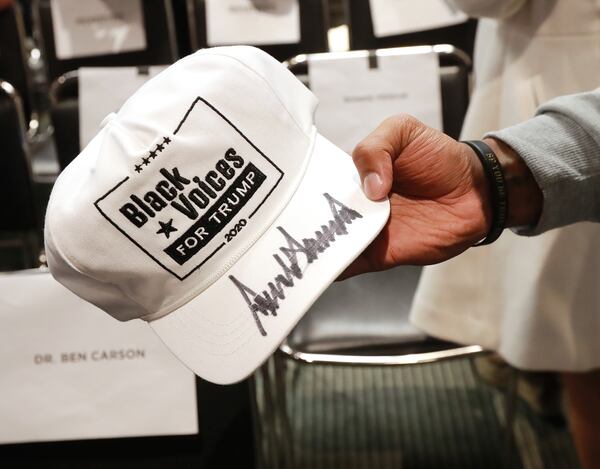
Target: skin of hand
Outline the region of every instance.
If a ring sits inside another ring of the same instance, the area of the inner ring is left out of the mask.
[[[467,146],[407,115],[399,115],[387,119],[380,126],[357,145],[352,156],[361,178],[366,195],[373,200],[380,200],[390,196],[391,214],[385,227],[373,242],[344,272],[341,279],[366,272],[384,270],[401,264],[422,265],[439,263],[461,253],[485,237],[490,228],[491,216],[489,187],[482,165],[475,153]]]

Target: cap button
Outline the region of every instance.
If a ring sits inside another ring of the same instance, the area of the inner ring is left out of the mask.
[[[101,130],[103,128],[111,121],[117,116],[117,114],[113,112],[112,112],[106,116],[102,121],[100,125]]]

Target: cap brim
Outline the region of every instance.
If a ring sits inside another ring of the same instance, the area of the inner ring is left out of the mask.
[[[159,336],[180,360],[200,377],[218,384],[234,383],[247,377],[269,357],[320,295],[369,244],[381,230],[389,216],[389,201],[373,202],[366,198],[361,189],[359,178],[351,158],[323,137],[317,135],[311,158],[301,183],[286,207],[261,237],[221,278],[187,304],[150,324]]]

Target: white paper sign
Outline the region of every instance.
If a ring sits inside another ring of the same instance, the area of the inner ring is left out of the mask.
[[[0,280],[0,443],[9,443],[137,436],[193,434],[198,431],[194,375],[171,354],[147,324],[137,321],[121,323],[79,298],[59,284],[48,273],[29,272],[18,274],[1,274]]]
[[[141,87],[148,80],[166,68],[166,66],[153,66],[146,69],[147,73],[141,73],[137,67],[115,67],[83,68],[79,69],[79,109],[80,145],[82,150],[100,130],[100,125],[105,117],[112,112],[117,112],[127,99]]]
[[[59,59],[69,59],[78,57],[113,54],[146,49],[146,41],[141,0],[51,0],[51,7],[56,55]]]
[[[384,37],[444,27],[462,23],[468,20],[468,16],[444,0],[370,0],[371,12],[375,37]]]
[[[298,43],[300,39],[300,23],[299,0],[206,0],[207,42],[209,46],[238,44],[257,45]]]
[[[365,137],[388,117],[401,113],[407,113],[413,115],[428,125],[437,129],[442,129],[442,113],[438,58],[436,54],[386,55],[378,55],[377,68],[370,68],[368,57],[364,52],[348,53],[344,58],[328,59],[318,55],[309,57],[309,80],[311,89],[320,100],[316,115],[316,125],[321,133],[346,152],[351,153],[357,143]]]

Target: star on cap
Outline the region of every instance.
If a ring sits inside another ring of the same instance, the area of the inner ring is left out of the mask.
[[[142,169],[142,166],[140,165],[135,165],[135,170],[137,173],[141,173]]]
[[[158,234],[163,234],[165,235],[167,239],[169,239],[172,232],[178,231],[178,229],[172,226],[173,220],[174,219],[170,219],[167,223],[160,221],[159,220],[159,224],[161,228],[155,233]]]
[[[161,152],[164,150],[164,145],[162,144],[157,144],[156,151]]]
[[[171,139],[167,137],[164,137],[163,139],[163,143],[165,144],[169,144],[171,141]]]
[[[153,159],[156,158],[157,154],[155,150],[149,152],[149,157]]]
[[[143,163],[145,166],[149,165],[150,161],[150,158],[142,158]]]

